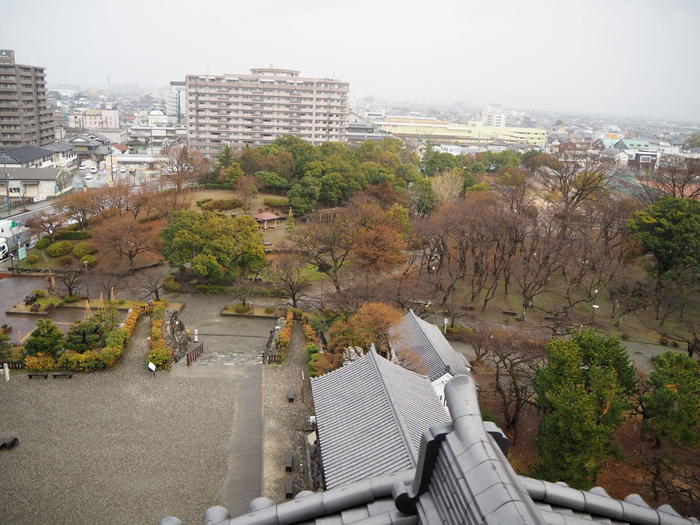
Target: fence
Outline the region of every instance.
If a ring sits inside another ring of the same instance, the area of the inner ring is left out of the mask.
[[[0,362],[0,369],[2,369],[4,364],[7,364],[9,369],[24,369],[25,367],[24,362],[22,361],[9,361],[7,362]]]
[[[193,350],[189,351],[185,356],[186,360],[186,365],[189,367],[199,357],[203,354],[203,343],[198,344]]]

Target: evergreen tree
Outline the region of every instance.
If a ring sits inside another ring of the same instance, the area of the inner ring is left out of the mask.
[[[64,345],[64,336],[60,329],[49,319],[39,320],[36,327],[27,340],[25,344],[25,353],[30,356],[42,353],[49,355],[55,358],[63,351]]]

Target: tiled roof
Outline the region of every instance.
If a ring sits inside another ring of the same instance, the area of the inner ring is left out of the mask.
[[[53,152],[36,146],[22,146],[13,148],[0,151],[0,164],[20,164],[51,156]]]
[[[63,170],[59,168],[27,168],[23,167],[21,168],[7,168],[7,171],[11,180],[34,181],[34,180],[41,181],[54,181]],[[0,178],[0,182],[4,182],[4,178]]]
[[[422,433],[434,424],[449,422],[449,417],[437,398],[430,382],[425,378],[390,362],[373,351],[337,370],[311,381],[316,413],[322,462],[326,487],[331,488],[369,477],[414,468]]]
[[[258,221],[266,221],[270,220],[283,219],[284,217],[279,216],[269,212],[264,212],[257,214],[252,217]]]
[[[413,311],[410,311],[397,323],[390,328],[390,338],[392,350],[396,353],[399,359],[405,358],[406,366],[419,373],[426,374],[433,381],[441,377],[448,372],[454,375],[465,373],[470,365],[464,356],[455,351],[437,326],[426,321],[417,316]]]
[[[424,434],[416,468],[392,474],[369,477],[320,493],[300,492],[293,501],[277,504],[266,498],[257,498],[251,502],[249,514],[231,518],[227,510],[221,507],[211,507],[204,515],[204,525],[360,525],[483,525],[520,524],[581,525],[592,524],[667,525],[698,525],[696,518],[684,518],[668,505],[652,508],[637,495],[631,495],[623,500],[612,498],[599,486],[588,491],[577,490],[560,483],[553,483],[516,475],[495,441],[485,430],[480,414],[474,380],[469,374],[453,378],[446,387],[447,402],[453,422],[434,426]],[[161,525],[183,525],[179,518],[169,517],[161,520]],[[368,449],[367,439],[352,444],[359,449]],[[339,399],[334,406],[340,411],[346,399]],[[383,429],[382,425],[368,433],[380,435]]]

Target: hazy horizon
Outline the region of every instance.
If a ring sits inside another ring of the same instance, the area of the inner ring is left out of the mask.
[[[17,63],[45,66],[49,84],[78,84],[85,87],[106,87],[108,76],[112,85],[131,84],[152,88],[165,86],[172,80],[183,80],[186,74],[246,73],[250,68],[271,66],[299,70],[303,76],[331,77],[350,82],[351,96],[440,105],[459,103],[472,107],[496,103],[508,108],[700,122],[700,72],[695,55],[700,48],[700,1],[672,0],[663,3],[650,0],[491,1],[375,2],[360,0],[351,3],[308,0],[291,4],[283,1],[189,2],[120,2],[118,6],[74,0],[46,4],[35,0],[6,0],[0,25],[0,48],[14,49]]]

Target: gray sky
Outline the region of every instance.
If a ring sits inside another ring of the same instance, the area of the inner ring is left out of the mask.
[[[692,0],[347,0],[189,0],[96,2],[92,0],[2,0],[0,23],[0,47],[15,49],[18,62],[46,66],[49,83],[77,83],[84,86],[105,87],[109,74],[112,84],[133,83],[149,87],[163,86],[190,73],[242,73],[253,67],[275,66],[300,70],[310,76],[330,76],[351,82],[351,97],[373,96],[394,101],[450,103],[459,101],[472,106],[495,102],[507,107],[626,115],[700,121],[700,1]]]

